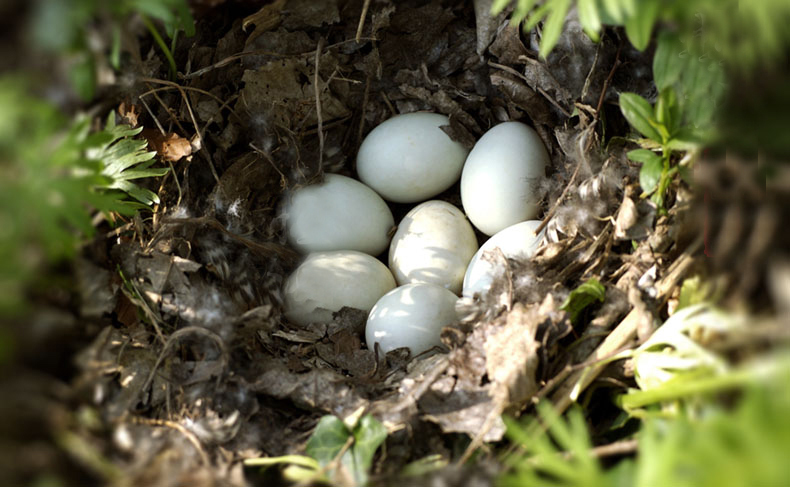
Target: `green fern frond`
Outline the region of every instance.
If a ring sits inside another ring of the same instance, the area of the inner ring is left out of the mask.
[[[149,205],[160,202],[158,196],[153,192],[137,185],[131,181],[143,178],[164,176],[170,170],[166,168],[151,168],[156,152],[146,150],[148,144],[146,140],[132,138],[143,130],[141,128],[132,128],[127,125],[116,125],[114,112],[108,116],[105,129],[85,139],[85,153],[88,160],[97,161],[101,164],[100,175],[107,178],[107,183],[96,185],[102,190],[120,190],[144,205]],[[138,207],[126,205],[130,209]]]

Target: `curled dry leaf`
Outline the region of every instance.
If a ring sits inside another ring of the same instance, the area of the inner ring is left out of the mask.
[[[166,161],[175,162],[192,155],[192,145],[189,140],[178,135],[172,132],[166,135],[162,135],[159,131],[152,129],[143,129],[141,135],[148,140],[149,146],[157,152],[157,155]]]

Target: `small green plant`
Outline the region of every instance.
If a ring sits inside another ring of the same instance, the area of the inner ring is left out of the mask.
[[[528,418],[525,425],[504,415],[508,438],[523,450],[505,460],[507,470],[498,483],[499,487],[516,487],[539,486],[549,487],[580,486],[600,486],[615,485],[607,482],[612,475],[605,472],[599,462],[590,455],[592,445],[582,413],[577,407],[569,411],[566,419],[559,416],[548,401],[537,404],[538,418]]]
[[[267,467],[273,465],[288,465],[284,473],[290,480],[307,484],[321,481],[341,485],[365,486],[368,481],[368,473],[372,465],[374,454],[387,437],[387,431],[384,425],[370,415],[359,416],[352,415],[344,420],[332,415],[328,415],[321,418],[313,433],[307,443],[305,451],[306,455],[289,455],[280,457],[252,459],[245,461],[245,466],[254,466]]]
[[[92,135],[87,135],[87,124],[75,126],[82,132],[80,145],[89,160],[99,162],[101,169],[101,174],[106,180],[96,186],[107,194],[114,191],[118,197],[119,209],[114,210],[124,214],[134,214],[136,210],[146,209],[152,204],[160,202],[158,196],[150,190],[141,187],[132,182],[138,179],[163,176],[170,170],[166,168],[152,168],[156,152],[145,150],[148,144],[145,139],[137,139],[133,138],[142,131],[142,127],[132,128],[126,125],[117,125],[115,121],[115,113],[111,112],[108,116],[104,129]],[[122,192],[135,200],[124,199]]]
[[[677,162],[682,152],[693,153],[714,139],[713,120],[718,102],[724,94],[725,85],[723,68],[716,60],[695,55],[696,50],[685,48],[672,34],[662,34],[659,38],[653,64],[653,75],[659,94],[655,104],[634,93],[622,93],[619,98],[621,111],[628,121],[644,138],[635,140],[642,148],[628,152],[629,159],[642,164],[639,177],[644,197],[649,196],[659,207],[663,207],[666,192],[672,178],[680,168]]]

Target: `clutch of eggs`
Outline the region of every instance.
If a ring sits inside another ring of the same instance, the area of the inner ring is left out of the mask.
[[[377,343],[383,352],[406,346],[416,355],[439,344],[441,327],[455,323],[457,294],[469,296],[488,290],[497,269],[485,252],[498,248],[506,258],[528,258],[541,238],[533,233],[539,221],[527,221],[538,213],[536,192],[550,158],[535,130],[519,122],[500,123],[484,134],[470,153],[439,128],[450,123],[445,115],[419,112],[392,117],[371,131],[361,144],[356,163],[361,182],[344,176],[327,174],[322,182],[293,191],[284,207],[290,243],[307,257],[285,282],[285,316],[297,325],[331,321],[333,313],[346,306],[369,311],[366,332],[367,345],[372,351]],[[424,201],[453,186],[459,179],[464,212],[444,201]],[[397,203],[425,202],[414,207],[400,223],[390,243],[394,220],[385,200]],[[493,235],[478,251],[473,225],[484,234]],[[376,258],[389,246],[388,268]]]

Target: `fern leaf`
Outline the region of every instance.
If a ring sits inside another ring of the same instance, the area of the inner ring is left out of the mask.
[[[156,151],[146,151],[148,144],[146,140],[132,138],[141,132],[142,128],[133,128],[127,125],[115,123],[115,116],[114,112],[109,115],[103,130],[86,138],[83,144],[87,158],[101,163],[100,175],[108,179],[105,183],[96,185],[99,189],[110,190],[120,190],[144,205],[149,205],[160,202],[158,196],[150,190],[142,188],[129,181],[143,178],[164,176],[170,170],[166,168],[151,168]],[[124,212],[128,213],[129,208],[124,208]],[[99,208],[106,211],[106,208]]]

